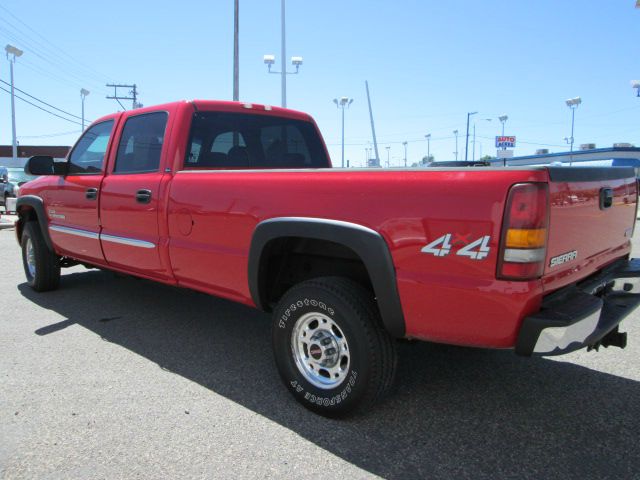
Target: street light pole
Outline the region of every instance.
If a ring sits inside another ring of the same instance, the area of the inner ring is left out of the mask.
[[[468,152],[469,132],[469,128],[470,116],[473,115],[477,114],[479,112],[475,111],[477,112],[470,112],[467,114],[466,135],[465,156],[465,161],[469,160],[468,159]]]
[[[234,38],[233,81],[233,101],[239,101],[239,0],[234,0]]]
[[[282,99],[281,102],[284,109],[287,105],[286,92],[286,46],[285,13],[285,0],[281,0],[281,72],[281,95]]]
[[[581,104],[581,97],[577,97],[566,100],[566,105],[571,109],[572,113],[572,121],[570,143],[570,152],[573,152],[574,138],[574,134],[575,112],[576,108]],[[570,156],[570,162],[573,160]]]
[[[457,162],[458,158],[458,130],[454,130],[453,132],[455,136],[455,159]]]
[[[404,166],[406,169],[407,165],[407,146],[408,142],[406,141],[403,142],[404,148]]]
[[[477,121],[474,121],[473,128],[473,161],[475,161],[475,157],[476,139],[476,125]],[[484,118],[486,119],[480,119],[489,122],[493,119],[489,118]],[[480,157],[482,157],[482,154],[480,154]]]
[[[429,133],[430,134],[426,134],[425,137],[427,141],[427,162],[430,162],[430,144],[431,134]]]
[[[16,57],[20,57],[23,53],[23,51],[13,46],[8,44],[5,48],[7,58],[10,64],[11,101],[12,127],[12,153],[13,161],[16,162],[18,157],[17,150],[16,121],[15,120],[15,101],[14,78],[14,66]]]
[[[386,146],[387,154],[387,168],[389,168],[390,164],[390,146]]]
[[[81,113],[82,121],[82,131],[84,131],[85,127],[85,97],[91,93],[86,89],[82,88],[80,91],[82,106],[82,115]]]
[[[338,100],[336,97],[333,101],[337,107],[342,109],[342,132],[341,136],[342,140],[341,142],[342,148],[341,164],[341,168],[344,168],[344,149],[345,143],[344,139],[345,125],[345,108],[348,108],[354,100],[348,97],[342,97]]]

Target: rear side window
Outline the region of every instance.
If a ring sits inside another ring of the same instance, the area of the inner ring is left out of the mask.
[[[89,128],[82,136],[74,148],[69,158],[68,172],[70,175],[93,174],[98,174],[102,172],[106,152],[114,123],[112,119],[95,125]]]
[[[166,125],[168,116],[166,112],[156,112],[130,117],[125,123],[118,147],[115,165],[114,173],[137,173],[154,172],[158,170],[159,166]]]
[[[193,115],[189,144],[184,168],[237,168],[241,169],[254,168],[324,168],[329,164],[323,145],[313,124],[309,122],[279,117],[264,115],[217,112],[200,112]]]

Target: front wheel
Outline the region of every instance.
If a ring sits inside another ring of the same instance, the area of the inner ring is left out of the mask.
[[[394,341],[384,329],[372,294],[360,285],[348,279],[337,277],[325,277],[303,282],[293,287],[284,295],[275,311],[272,329],[272,340],[277,367],[284,382],[296,399],[307,408],[325,416],[337,417],[374,404],[384,396],[392,385],[396,364],[396,355]]]
[[[30,221],[25,224],[21,239],[23,265],[28,284],[36,291],[41,292],[57,289],[60,278],[60,266],[58,257],[48,249],[41,231],[37,223]]]

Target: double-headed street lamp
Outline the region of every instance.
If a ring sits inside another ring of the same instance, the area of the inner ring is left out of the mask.
[[[430,162],[430,144],[431,134],[429,133],[424,136],[427,141],[427,162]]]
[[[85,127],[85,109],[84,107],[85,103],[85,99],[90,93],[91,92],[85,89],[83,87],[80,91],[81,100],[82,104],[82,131],[84,131]]]
[[[291,64],[296,67],[295,72],[287,72],[286,67],[286,40],[285,17],[285,0],[281,0],[281,72],[276,72],[271,70],[272,66],[275,62],[275,55],[263,55],[264,62],[268,67],[269,73],[277,74],[281,74],[281,94],[282,98],[281,102],[281,106],[286,108],[287,104],[286,95],[286,76],[290,74],[299,74],[299,68],[303,63],[303,57],[299,56],[291,57]]]
[[[504,136],[505,132],[505,124],[508,119],[508,116],[505,114],[498,116],[498,120],[501,122],[502,126],[502,136]]]
[[[469,160],[468,159],[468,150],[469,134],[469,130],[470,116],[477,114],[479,112],[475,111],[477,112],[470,112],[467,114],[466,135],[465,156],[465,161]]]
[[[457,162],[458,158],[458,131],[457,129],[453,131],[453,133],[455,137],[455,159]]]
[[[24,52],[16,47],[9,44],[6,44],[5,49],[7,58],[10,64],[11,101],[12,129],[12,153],[13,161],[16,162],[18,157],[17,152],[16,121],[15,123],[15,102],[14,79],[14,66],[16,58],[21,56]]]
[[[345,114],[345,108],[348,108],[352,104],[354,100],[348,97],[340,97],[340,99],[335,98],[333,101],[337,107],[342,109],[342,156],[341,167],[344,168],[344,148]]]
[[[574,138],[574,133],[575,113],[575,109],[582,103],[581,97],[577,97],[566,100],[566,105],[572,110],[572,114],[571,137],[567,140],[570,145],[570,151],[573,152]]]
[[[406,141],[403,142],[404,150],[404,166],[406,169],[407,165],[407,146],[408,142]]]

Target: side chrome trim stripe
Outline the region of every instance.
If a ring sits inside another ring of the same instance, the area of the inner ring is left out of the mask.
[[[53,231],[82,237],[114,243],[122,244],[137,247],[151,249],[156,248],[155,244],[146,241],[111,235],[97,233],[79,229],[55,225],[50,225],[49,229]]]
[[[137,247],[149,249],[153,249],[157,246],[153,243],[146,241],[117,236],[104,234],[100,234],[100,239],[103,241]]]
[[[93,232],[67,227],[55,225],[50,225],[49,228],[50,230],[62,233],[88,238],[99,240],[99,233]]]

